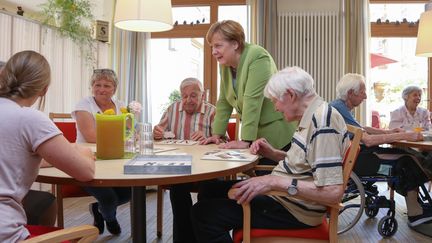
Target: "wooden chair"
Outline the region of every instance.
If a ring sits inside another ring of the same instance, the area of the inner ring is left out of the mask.
[[[71,185],[53,185],[52,191],[55,195],[57,199],[57,226],[63,228],[64,226],[63,202],[63,198],[72,197],[84,197],[90,195],[84,191],[82,187]],[[66,139],[73,143],[76,141],[76,133],[77,135],[76,127],[76,123],[72,119],[71,113],[49,113],[49,117],[63,133]],[[59,121],[55,121],[58,119],[63,119]]]
[[[268,229],[251,229],[251,224],[250,220],[251,216],[249,204],[243,204],[243,230],[235,230],[233,234],[234,242],[237,243],[242,242],[246,243],[255,242],[286,242],[290,239],[296,242],[303,242],[302,239],[304,239],[315,241],[323,240],[336,243],[337,241],[337,233],[339,209],[341,208],[341,203],[336,204],[331,204],[327,205],[329,216],[329,223],[324,217],[322,225],[313,228],[305,229],[280,229],[276,230]],[[360,141],[361,139],[362,133],[361,129],[348,125],[348,130],[355,135],[354,136],[349,149],[345,155],[343,166],[343,186],[346,187],[348,181],[358,155]],[[288,196],[288,192],[272,191],[267,194],[269,195]],[[232,196],[236,189],[231,189],[228,194]]]
[[[157,189],[157,223],[156,221],[157,227],[157,236],[159,239],[162,235],[163,229],[163,211],[164,193],[167,186],[158,186]],[[240,116],[237,114],[232,114],[229,119],[235,119],[235,122],[231,122],[228,124],[227,131],[228,135],[232,140],[233,138],[237,140],[239,136],[240,122]],[[234,177],[236,176],[232,176],[230,177]]]
[[[71,241],[81,243],[90,243],[95,241],[99,234],[99,232],[97,228],[93,226],[89,225],[80,225],[82,226],[77,226],[65,229],[57,229],[50,227],[45,227],[46,229],[42,226],[33,227],[31,226],[27,227],[29,230],[32,238],[22,241],[24,243],[55,243],[67,241]],[[44,231],[48,233],[43,233],[39,235],[38,233],[34,234],[34,230],[35,231],[41,232]]]

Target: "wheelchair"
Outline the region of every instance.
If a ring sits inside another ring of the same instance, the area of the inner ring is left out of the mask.
[[[379,220],[377,228],[380,235],[384,237],[392,237],[397,231],[398,227],[398,223],[395,217],[396,211],[396,206],[394,198],[394,190],[390,189],[390,196],[387,200],[386,196],[379,195],[379,192],[374,182],[387,182],[390,188],[393,188],[393,184],[397,183],[398,178],[394,176],[357,176],[353,171],[352,173],[342,200],[342,206],[339,214],[338,227],[338,234],[341,234],[353,228],[360,219],[363,213],[369,218],[375,218],[378,214],[380,209],[388,209],[386,215]],[[421,184],[419,191],[419,199],[420,204],[425,205],[427,204],[432,205],[432,200],[425,186]]]

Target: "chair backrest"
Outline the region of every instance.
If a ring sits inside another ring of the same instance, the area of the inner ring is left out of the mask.
[[[240,116],[237,114],[232,114],[230,118],[230,120],[233,119],[235,119],[235,122],[229,122],[227,127],[227,131],[228,135],[230,138],[230,140],[238,140],[239,136],[240,122]]]
[[[348,125],[347,126],[348,131],[354,135],[351,141],[351,144],[345,155],[343,165],[343,183],[344,181],[343,187],[345,188],[347,184],[354,166],[357,158],[357,156],[360,150],[360,143],[362,136],[362,129],[354,126]]]
[[[70,142],[74,143],[76,140],[77,134],[76,125],[75,121],[72,120],[72,117],[70,113],[57,113],[49,112],[49,117],[63,133],[64,137]],[[61,121],[56,121],[56,119],[61,119]]]

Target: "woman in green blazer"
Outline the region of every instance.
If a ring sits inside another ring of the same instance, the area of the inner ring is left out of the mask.
[[[243,29],[239,23],[231,20],[226,20],[215,23],[211,26],[207,34],[206,38],[212,48],[212,54],[217,60],[220,66],[220,73],[221,81],[219,98],[216,105],[216,114],[213,125],[213,135],[200,143],[203,144],[214,143],[218,144],[222,142],[222,138],[226,131],[228,122],[234,107],[241,118],[241,141],[231,141],[221,145],[221,148],[248,148],[252,141],[262,137],[266,139],[275,148],[281,149],[290,144],[292,136],[295,130],[296,124],[286,122],[282,114],[276,111],[271,101],[263,96],[263,90],[269,79],[278,70],[271,56],[265,49],[260,46],[246,43]]]

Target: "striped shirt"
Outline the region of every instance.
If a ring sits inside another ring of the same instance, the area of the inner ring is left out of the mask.
[[[170,131],[174,133],[176,139],[189,139],[194,132],[198,131],[202,131],[205,137],[211,137],[211,126],[213,122],[216,110],[215,106],[209,103],[203,102],[201,104],[199,108],[198,106],[198,111],[191,115],[187,113],[183,108],[183,103],[180,101],[178,101],[169,106],[163,115],[158,125],[159,126],[163,127],[165,131]]]
[[[343,117],[332,107],[317,96],[311,103],[306,110],[292,139],[292,145],[284,160],[280,161],[273,171],[272,175],[285,176],[306,181],[313,181],[317,187],[342,184],[343,183],[342,164],[345,151],[349,144],[347,129]],[[308,225],[315,226],[321,224],[326,211],[326,207],[315,203],[289,197],[285,197],[273,196],[273,198],[283,205],[288,211],[300,221]]]

